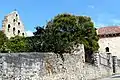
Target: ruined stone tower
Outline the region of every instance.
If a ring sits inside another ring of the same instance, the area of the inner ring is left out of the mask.
[[[14,11],[12,12],[6,16],[5,16],[3,21],[2,22],[2,30],[6,35],[8,38],[14,37],[18,35],[19,36],[26,36],[26,35],[25,31],[24,26],[17,11]]]

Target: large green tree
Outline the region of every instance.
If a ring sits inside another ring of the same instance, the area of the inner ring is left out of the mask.
[[[66,52],[69,53],[72,51],[74,46],[80,44],[84,44],[86,53],[90,54],[93,53],[93,52],[98,50],[99,46],[97,42],[98,40],[98,36],[97,36],[95,28],[93,23],[90,17],[84,16],[77,16],[69,14],[60,14],[56,16],[50,21],[49,21],[45,27],[46,28],[41,28],[39,27],[35,33],[35,36],[41,36],[42,50],[46,51],[50,51],[61,54]]]

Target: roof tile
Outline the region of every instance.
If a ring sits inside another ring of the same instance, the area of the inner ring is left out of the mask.
[[[98,29],[98,35],[111,34],[120,33],[120,26],[109,26],[107,27],[103,27]]]

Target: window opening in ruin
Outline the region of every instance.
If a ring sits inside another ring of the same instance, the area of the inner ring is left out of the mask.
[[[13,33],[15,36],[15,26],[13,29]]]
[[[8,24],[8,33],[10,30],[10,24]]]
[[[20,34],[20,30],[18,30],[18,36]]]
[[[13,19],[13,22],[15,22],[15,19]]]
[[[109,47],[106,47],[106,52],[109,52]]]
[[[16,18],[18,15],[19,14],[16,14]]]
[[[18,22],[18,25],[20,25],[20,22]]]
[[[24,33],[21,34],[24,36]]]

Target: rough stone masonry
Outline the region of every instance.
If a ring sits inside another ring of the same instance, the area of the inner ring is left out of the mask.
[[[1,53],[0,56],[0,80],[90,80],[111,75],[111,68],[107,66],[101,65],[97,63],[95,64],[97,65],[93,65],[86,63],[85,62],[84,46],[82,45],[73,52],[75,53],[68,54],[64,54],[64,57],[65,61],[63,62],[60,56],[55,54],[56,53],[38,53],[34,52],[28,53]],[[98,59],[98,57],[95,58]]]

